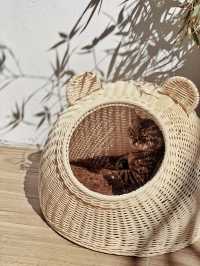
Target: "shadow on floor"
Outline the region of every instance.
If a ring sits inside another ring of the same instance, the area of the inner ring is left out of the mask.
[[[40,208],[38,191],[39,171],[39,165],[40,161],[41,153],[40,151],[32,153],[28,156],[28,159],[31,163],[27,170],[24,182],[24,189],[26,197],[29,203],[32,207],[35,212],[44,220],[44,218]]]

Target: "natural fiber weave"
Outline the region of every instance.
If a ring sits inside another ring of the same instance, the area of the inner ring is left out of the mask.
[[[71,106],[61,114],[51,130],[42,155],[40,173],[39,194],[41,208],[45,218],[51,227],[68,239],[87,248],[107,253],[123,255],[150,256],[174,251],[184,247],[195,241],[200,236],[200,141],[200,125],[198,117],[194,111],[199,97],[197,90],[191,82],[184,79],[177,77],[172,79],[172,84],[167,80],[167,90],[164,83],[162,88],[148,83],[142,84],[134,82],[120,82],[103,84],[98,90],[94,89],[90,95],[82,93],[81,98],[76,89],[77,96],[72,96]],[[129,146],[126,139],[122,137],[131,119],[131,111],[135,110],[145,110],[144,114],[148,113],[162,131],[165,142],[165,153],[163,161],[155,176],[142,187],[130,193],[118,196],[108,196],[93,192],[82,185],[73,174],[69,160],[99,155],[117,155],[129,151]],[[186,99],[179,104],[179,98],[174,97],[182,89],[181,99]],[[79,82],[82,76],[78,76]],[[74,92],[71,88],[70,93]]]

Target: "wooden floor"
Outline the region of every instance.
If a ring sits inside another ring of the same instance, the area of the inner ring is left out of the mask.
[[[27,266],[111,266],[200,266],[200,242],[190,247],[175,253],[149,258],[140,258],[117,256],[98,253],[78,246],[68,241],[60,236],[47,226],[41,215],[38,198],[37,186],[38,180],[38,165],[40,154],[36,149],[26,148],[18,148],[2,146],[0,149],[0,266],[16,266],[20,265]]]

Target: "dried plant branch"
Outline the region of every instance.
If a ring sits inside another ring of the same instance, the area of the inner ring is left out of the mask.
[[[200,44],[200,0],[194,0],[190,1],[187,1],[182,5],[179,7],[184,10],[184,15],[183,24],[179,32],[182,38],[186,37],[187,36],[192,39],[196,44],[199,48]]]

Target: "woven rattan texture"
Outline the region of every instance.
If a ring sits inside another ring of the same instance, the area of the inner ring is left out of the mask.
[[[142,109],[137,107],[135,109],[134,105],[123,106],[115,105],[110,105],[112,106],[103,107],[100,109],[89,114],[77,127],[70,141],[69,154],[70,161],[80,159],[91,158],[102,155],[109,156],[113,156],[125,154],[131,152],[130,145],[128,139],[127,129],[131,124],[132,119],[134,116],[134,109],[141,117],[148,118],[153,118],[149,114],[144,112]]]
[[[195,113],[191,112],[189,116],[184,112],[182,108],[167,96],[158,93],[147,84],[152,95],[140,92],[133,82],[104,83],[103,89],[90,95],[79,101],[62,113],[51,130],[41,158],[39,193],[41,208],[45,218],[51,227],[69,240],[88,248],[107,253],[123,255],[150,256],[174,251],[184,247],[195,241],[199,237],[200,223],[199,203],[200,173],[200,127],[199,120]],[[106,196],[90,191],[75,178],[70,167],[69,159],[76,158],[91,151],[87,148],[93,144],[92,154],[97,153],[114,154],[126,151],[128,146],[125,140],[120,139],[120,135],[128,123],[124,117],[131,117],[131,109],[136,106],[145,109],[162,130],[165,141],[165,154],[162,164],[155,176],[141,188],[130,193],[118,196]],[[104,138],[110,138],[112,145],[104,147]],[[90,130],[91,138],[83,141],[84,136]],[[80,128],[79,132],[75,130],[78,125]],[[89,114],[92,119],[85,119]],[[103,144],[99,150],[99,142]],[[73,144],[73,140],[80,143]],[[107,115],[111,118],[106,120]]]

